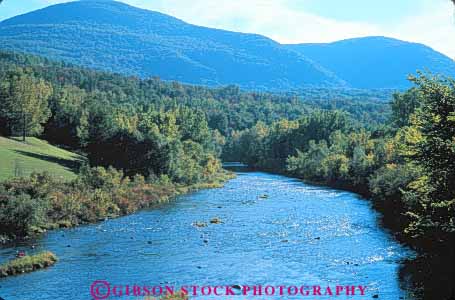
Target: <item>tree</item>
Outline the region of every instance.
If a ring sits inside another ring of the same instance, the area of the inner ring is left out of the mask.
[[[391,120],[394,125],[398,128],[409,125],[410,117],[420,105],[421,101],[421,95],[417,88],[413,88],[403,93],[397,93],[393,95],[393,99],[391,104],[392,112]]]
[[[419,235],[436,236],[440,237],[445,233],[455,233],[455,227],[455,190],[453,186],[455,179],[455,80],[449,79],[430,78],[423,76],[413,79],[423,96],[421,106],[411,118],[411,127],[406,130],[406,138],[405,153],[410,161],[423,170],[420,177],[409,185],[409,189],[405,194],[405,199],[410,208],[409,213],[413,221],[407,231]]]
[[[16,73],[9,76],[9,79],[6,84],[2,86],[2,94],[5,95],[4,101],[1,105],[0,109],[2,113],[7,119],[14,133],[20,131],[24,142],[27,135],[31,135],[40,134],[43,129],[42,124],[46,122],[50,116],[50,110],[48,106],[48,100],[52,93],[52,88],[48,83],[41,79],[36,79],[30,76]]]

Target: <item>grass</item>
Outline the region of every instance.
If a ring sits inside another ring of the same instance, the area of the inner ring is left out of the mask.
[[[51,252],[47,251],[31,256],[26,256],[21,258],[17,258],[0,266],[0,277],[4,277],[17,275],[32,272],[41,269],[49,267],[55,264],[58,260],[55,254]]]
[[[54,176],[68,180],[73,179],[76,175],[75,173],[84,159],[82,156],[76,154],[51,145],[45,141],[31,137],[27,138],[25,143],[18,138],[10,138],[0,137],[0,181],[15,177],[29,176],[33,172],[42,172],[46,171]]]
[[[206,182],[199,183],[188,186],[180,185],[182,186],[177,186],[177,194],[186,194],[190,192],[195,191],[206,189],[222,188],[221,187],[228,181],[236,177],[235,173],[229,171],[223,170],[216,174],[213,179]]]

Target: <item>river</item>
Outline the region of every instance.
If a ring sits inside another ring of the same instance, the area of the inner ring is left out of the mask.
[[[258,172],[240,172],[236,178],[228,182],[223,188],[201,191],[178,197],[175,201],[154,209],[92,225],[50,232],[39,240],[0,249],[0,262],[14,257],[17,250],[24,250],[30,253],[49,250],[57,254],[59,262],[51,268],[24,275],[0,279],[0,296],[6,300],[20,300],[91,299],[90,286],[94,280],[105,280],[114,285],[176,285],[231,285],[314,286],[359,285],[366,286],[366,295],[353,297],[349,299],[371,299],[375,294],[381,299],[410,299],[400,284],[398,276],[400,261],[414,254],[395,241],[378,223],[378,215],[372,208],[370,202],[352,193],[305,184],[300,181],[282,176]],[[318,296],[303,299],[347,299]],[[223,224],[211,224],[210,220],[217,217]],[[206,222],[206,227],[195,226],[195,222]],[[30,248],[31,244],[36,244],[35,250]],[[260,298],[276,299],[280,296]]]

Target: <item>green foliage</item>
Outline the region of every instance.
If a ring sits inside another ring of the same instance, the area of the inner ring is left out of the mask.
[[[21,86],[20,93],[28,95],[33,89],[25,89],[25,86],[35,87],[37,98],[46,98],[45,105],[49,96],[50,120],[47,111],[46,118],[35,124],[35,134],[40,131],[41,122],[47,121],[44,125],[44,137],[50,142],[68,147],[76,151],[86,153],[90,165],[107,167],[111,166],[122,171],[128,176],[140,174],[148,178],[159,177],[166,174],[174,183],[195,184],[207,180],[220,169],[218,160],[225,138],[216,130],[209,128],[208,121],[210,114],[202,111],[197,104],[189,104],[194,99],[203,99],[208,102],[217,97],[229,97],[229,89],[216,91],[204,88],[184,86],[177,83],[167,84],[155,79],[143,80],[73,68],[63,68],[58,64],[50,64],[50,68],[43,68],[47,61],[27,56],[4,55],[5,60],[0,60],[0,76],[3,87],[2,95],[9,99],[17,98],[12,87]],[[17,103],[11,100],[4,103],[0,121],[14,129],[14,123],[10,116],[16,114],[15,107],[6,103]],[[50,95],[41,96],[40,89],[44,91],[46,86]],[[233,94],[240,95],[239,89],[232,89]],[[177,97],[182,97],[183,103],[177,103]],[[225,133],[229,129],[219,126]],[[12,134],[7,130],[3,130],[3,134]],[[30,68],[17,67],[22,64]],[[15,61],[10,64],[9,59]]]
[[[327,165],[323,163],[328,159],[329,153],[329,149],[326,141],[322,141],[316,144],[314,140],[310,141],[308,150],[305,152],[297,151],[297,156],[290,156],[287,160],[287,170],[292,174],[297,177],[309,180],[318,181],[323,181],[326,177],[328,173]]]
[[[252,93],[242,92],[238,87],[232,86],[211,89],[200,86],[191,86],[173,82],[169,83],[155,78],[143,80],[136,78],[89,70],[58,62],[52,62],[47,59],[34,56],[0,51],[0,76],[8,71],[21,72],[21,69],[27,69],[34,77],[43,79],[53,85],[54,92],[49,102],[55,118],[50,120],[51,125],[46,130],[47,139],[60,134],[60,129],[68,131],[67,125],[72,123],[71,127],[80,126],[83,133],[88,111],[95,102],[118,104],[132,104],[136,107],[144,106],[151,107],[156,111],[173,109],[183,106],[204,111],[210,127],[219,131],[227,137],[232,130],[243,130],[251,127],[259,121],[269,123],[284,118],[292,120],[300,118],[302,114],[314,109],[341,110],[346,111],[357,119],[373,125],[386,121],[389,111],[386,101],[390,92],[373,92],[325,89],[307,89],[300,92],[280,95],[265,93]],[[73,137],[77,134],[74,129],[71,133]],[[50,131],[54,127],[59,130]],[[64,144],[60,138],[59,144]]]
[[[25,137],[29,135],[36,135],[41,133],[43,129],[41,125],[49,119],[50,115],[50,111],[48,107],[48,99],[52,93],[52,87],[42,79],[37,80],[33,77],[19,73],[11,73],[7,75],[8,79],[0,85],[0,98],[2,98],[0,105],[0,118],[7,120],[13,134],[21,133],[25,142]]]
[[[451,79],[443,79],[421,76],[413,79],[422,94],[422,101],[421,106],[411,118],[411,126],[407,132],[409,133],[416,132],[412,138],[408,138],[405,147],[407,160],[412,162],[422,169],[421,177],[409,184],[404,196],[404,200],[409,207],[408,214],[413,221],[407,229],[410,234],[420,235],[436,234],[442,238],[446,235],[455,232],[455,190],[454,186],[455,178],[455,81]]]
[[[382,167],[372,175],[369,181],[369,187],[373,197],[377,201],[384,203],[385,202],[391,202],[402,207],[402,202],[403,192],[408,188],[409,184],[417,178],[420,173],[416,167],[409,164],[395,164],[388,164]]]
[[[29,195],[24,193],[15,194],[15,193],[8,192],[4,190],[0,190],[0,220],[1,228],[0,233],[14,234],[15,235],[22,236],[30,233],[30,229],[33,227],[37,227],[41,225],[45,219],[47,210],[47,203],[45,199],[33,198]]]
[[[328,140],[332,133],[338,131],[342,132],[350,130],[352,126],[351,122],[347,114],[339,111],[315,111],[312,113],[304,116],[298,120],[294,121],[283,120],[275,122],[268,126],[263,123],[259,123],[250,129],[237,134],[233,136],[232,144],[227,146],[224,156],[231,160],[244,162],[252,166],[277,171],[282,171],[288,157],[296,155],[298,151],[307,151],[311,141]]]
[[[101,167],[91,168],[83,166],[77,178],[71,181],[60,181],[48,174],[33,173],[29,178],[18,178],[0,183],[0,235],[23,237],[47,228],[68,227],[84,223],[91,223],[106,219],[130,214],[144,208],[148,208],[166,201],[182,192],[200,188],[218,187],[219,183],[230,178],[227,174],[221,171],[219,163],[215,157],[207,157],[205,164],[205,169],[201,167],[195,172],[186,175],[187,182],[199,182],[194,176],[204,177],[204,182],[191,185],[175,184],[167,175],[163,175],[154,181],[147,181],[142,175],[136,175],[132,178],[113,168],[106,169]]]
[[[294,148],[314,137],[306,136],[302,142],[296,127],[301,126],[300,134],[312,128],[318,129],[318,135],[327,136],[330,131],[343,126],[344,119],[351,113],[360,119],[367,118],[374,124],[382,118],[384,103],[376,102],[374,108],[367,115],[359,109],[361,99],[349,100],[349,93],[336,105],[350,113],[328,112],[310,113],[311,119],[296,120],[327,104],[327,100],[316,98],[327,91],[316,92],[308,91],[307,96],[314,100],[303,100],[293,95],[277,95],[262,93],[245,93],[233,85],[215,89],[164,82],[156,78],[141,80],[136,78],[78,68],[64,63],[51,62],[47,59],[14,53],[0,52],[0,77],[3,87],[18,85],[20,77],[49,87],[50,96],[47,102],[52,116],[47,121],[48,113],[45,119],[43,137],[51,143],[63,146],[86,155],[90,165],[121,170],[127,176],[132,177],[139,174],[151,180],[155,178],[169,178],[173,183],[200,184],[211,179],[221,168],[219,158],[222,154],[227,158],[236,151],[232,148],[240,130],[249,128],[260,122],[276,124],[271,135],[260,142],[272,146],[278,142],[287,147],[258,148],[261,144],[256,145],[246,142],[251,146],[247,157],[252,162],[258,158],[254,155],[258,151],[265,151],[260,156],[268,158],[264,163],[276,168],[285,162],[288,156],[295,153]],[[10,135],[14,122],[8,117],[13,110],[6,106],[0,117],[0,134]],[[12,168],[28,176],[32,158],[29,154],[24,162]],[[65,160],[55,159],[57,165],[61,163],[73,169],[76,165]],[[5,88],[2,95],[11,97],[10,90]],[[53,157],[44,156],[39,160],[54,161]],[[35,133],[40,132],[41,124],[36,124]],[[293,131],[296,136],[288,136],[287,131]],[[22,152],[14,151],[13,159]],[[284,118],[294,121],[278,121]],[[332,98],[338,95],[326,94]],[[49,168],[53,173],[56,168]],[[22,171],[22,164],[26,170]]]
[[[410,117],[416,110],[420,105],[422,101],[422,96],[420,92],[417,88],[413,88],[403,93],[397,93],[393,95],[393,99],[391,105],[392,111],[391,120],[396,128],[399,128],[410,125]]]
[[[0,266],[0,277],[4,277],[17,275],[30,272],[41,269],[49,267],[55,264],[58,260],[57,256],[51,252],[48,251],[40,253],[31,256],[27,256],[15,259]]]
[[[433,236],[438,236],[440,243],[451,239],[455,231],[455,82],[451,79],[430,78],[422,75],[412,79],[417,86],[402,94],[396,94],[391,104],[392,112],[390,126],[374,131],[366,126],[360,126],[344,114],[336,111],[313,112],[296,121],[291,122],[284,120],[267,125],[260,123],[250,129],[235,133],[232,140],[226,147],[225,154],[255,167],[286,173],[307,180],[344,188],[372,196],[378,208],[399,219],[395,223],[406,236],[416,238],[428,244]]]
[[[52,190],[58,188],[59,184],[47,173],[38,174],[33,172],[29,178],[19,178],[5,182],[0,185],[0,233],[5,233],[11,235],[23,236],[29,234],[33,229],[46,224],[48,213],[50,207],[49,200],[49,195]]]

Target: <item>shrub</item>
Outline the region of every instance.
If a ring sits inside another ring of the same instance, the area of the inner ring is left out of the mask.
[[[407,165],[388,164],[380,169],[371,176],[369,182],[369,186],[374,200],[382,202],[386,201],[401,202],[402,192],[408,185],[411,182],[419,176],[417,170]]]
[[[0,225],[1,223],[0,233],[11,235],[15,235],[24,236],[31,232],[31,228],[36,227],[46,221],[46,214],[49,207],[48,201],[40,198],[31,198],[31,196],[27,194],[21,193],[17,195],[7,192],[3,189],[0,193]]]

